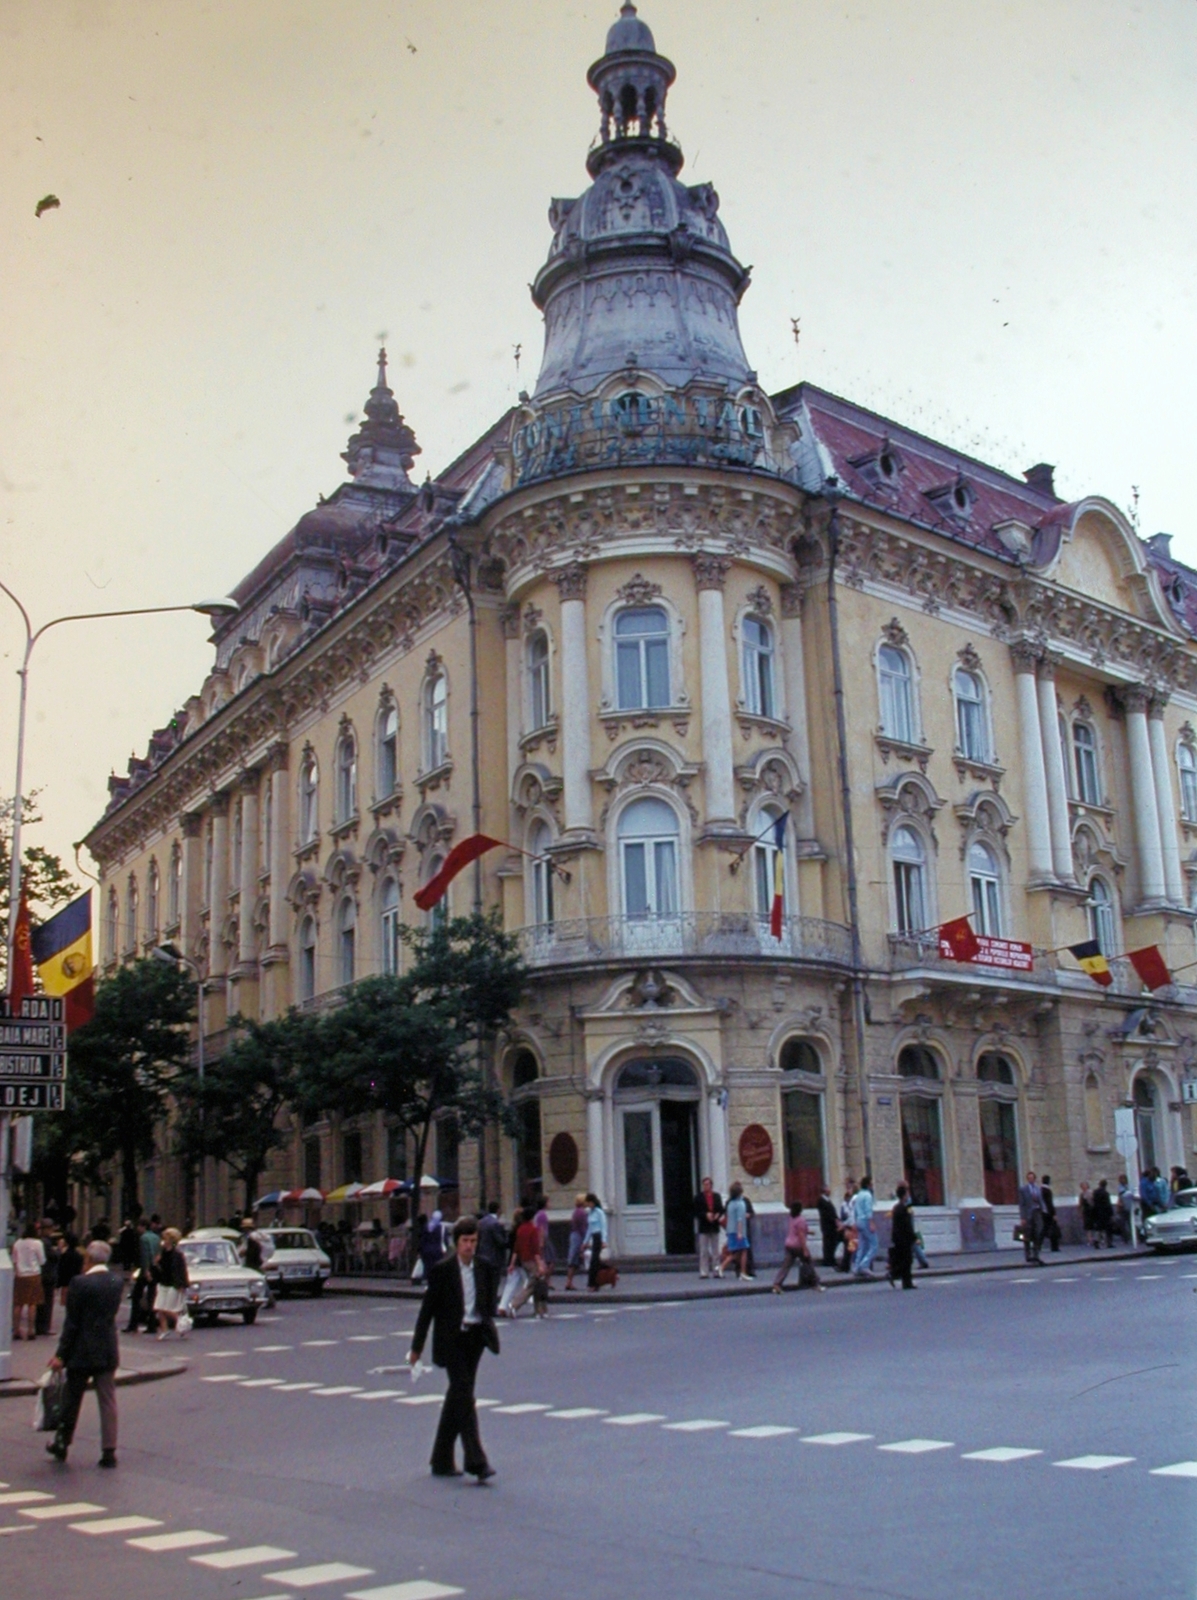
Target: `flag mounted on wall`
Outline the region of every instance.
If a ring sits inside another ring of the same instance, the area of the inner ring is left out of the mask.
[[[1095,938],[1082,943],[1066,947],[1089,977],[1100,986],[1107,987],[1112,984],[1113,978],[1106,957],[1102,954],[1099,943]]]
[[[430,911],[443,897],[453,879],[470,864],[491,849],[502,847],[503,842],[482,834],[475,834],[454,846],[438,872],[414,896],[415,905],[422,911]]]
[[[1170,985],[1173,981],[1172,976],[1157,946],[1153,945],[1145,948],[1127,953],[1127,957],[1146,988],[1152,991]]]
[[[89,1021],[94,1013],[95,994],[91,928],[91,891],[88,890],[31,933],[32,956],[46,994],[64,997],[64,1017],[68,1030]]]
[[[981,945],[966,915],[945,923],[939,927],[938,934],[941,956],[960,962],[974,962],[981,951]]]
[[[783,813],[776,820],[773,826],[774,860],[774,878],[770,922],[771,936],[775,939],[781,939],[784,907],[785,837],[788,813]]]

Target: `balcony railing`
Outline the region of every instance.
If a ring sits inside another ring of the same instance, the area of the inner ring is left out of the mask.
[[[958,978],[963,983],[972,976],[1024,984],[1054,984],[1056,980],[1056,963],[1051,954],[1043,949],[1034,948],[1031,970],[1018,970],[1006,965],[993,965],[979,961],[958,962],[941,955],[938,932],[932,931],[918,934],[892,934],[888,936],[891,973],[914,969],[931,970]]]
[[[519,933],[521,952],[530,966],[577,963],[616,958],[651,959],[684,956],[702,956],[787,959],[844,966],[851,966],[851,937],[848,927],[818,919],[798,917],[783,918],[780,939],[772,936],[769,918],[743,913],[692,912],[660,917],[607,917],[563,920],[523,928]]]

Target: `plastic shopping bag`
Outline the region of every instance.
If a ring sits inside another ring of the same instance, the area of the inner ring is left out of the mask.
[[[65,1399],[65,1372],[60,1370],[47,1370],[40,1379],[36,1399],[33,1426],[36,1432],[54,1432],[60,1426]]]

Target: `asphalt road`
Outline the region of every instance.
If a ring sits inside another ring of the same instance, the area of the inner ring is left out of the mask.
[[[30,1402],[0,1402],[0,1590],[27,1600],[73,1593],[91,1600],[433,1599],[464,1592],[472,1600],[724,1600],[729,1594],[776,1600],[993,1600],[999,1596],[1097,1600],[1140,1594],[1160,1600],[1197,1596],[1196,1256],[924,1281],[915,1295],[877,1287],[712,1304],[606,1308],[594,1297],[557,1295],[550,1321],[503,1326],[503,1356],[482,1363],[483,1436],[499,1476],[488,1488],[426,1475],[441,1379],[371,1371],[403,1362],[415,1308],[392,1301],[285,1302],[267,1323],[194,1332],[187,1376],[121,1392],[120,1471],[99,1472],[95,1403],[89,1396],[69,1467],[56,1468],[29,1427]],[[109,1518],[147,1519],[106,1531]]]

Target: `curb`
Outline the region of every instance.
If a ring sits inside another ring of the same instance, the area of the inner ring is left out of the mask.
[[[701,1290],[693,1286],[638,1294],[601,1290],[598,1304],[643,1304],[685,1302],[717,1303],[723,1300],[771,1293],[772,1268],[759,1274],[756,1282],[743,1285],[732,1283],[720,1290]],[[403,1285],[369,1284],[364,1280],[361,1284],[327,1285],[324,1294],[351,1297],[391,1298],[419,1302],[424,1291]],[[1022,1258],[1013,1260],[958,1267],[931,1267],[916,1273],[916,1278],[954,1278],[1026,1270],[1029,1264]],[[1071,1269],[1105,1265],[1112,1261],[1153,1260],[1153,1251],[1141,1250],[1104,1251],[1058,1263],[1046,1262],[1045,1268],[1056,1266]],[[838,1272],[824,1280],[828,1289],[856,1287],[856,1281],[850,1276]],[[555,1290],[553,1299],[559,1306],[569,1304],[561,1290]],[[876,1283],[886,1283],[884,1275],[876,1274],[870,1280]],[[586,1303],[586,1290],[575,1291],[581,1303]],[[795,1287],[786,1286],[786,1293],[801,1292]]]
[[[117,1387],[127,1387],[152,1382],[182,1374],[188,1370],[189,1364],[186,1360],[164,1364],[150,1369],[118,1369],[115,1381]],[[0,1399],[36,1396],[39,1386],[36,1381],[24,1379],[14,1379],[0,1382]]]

